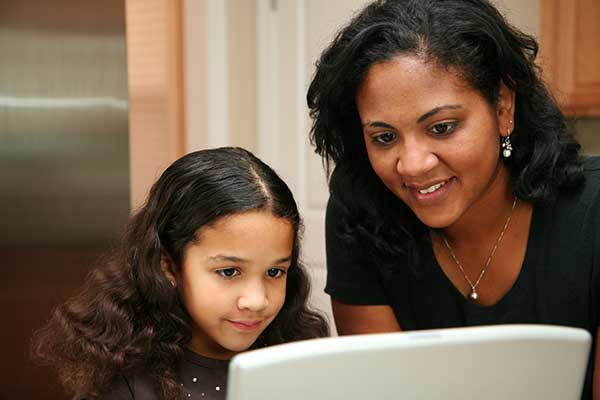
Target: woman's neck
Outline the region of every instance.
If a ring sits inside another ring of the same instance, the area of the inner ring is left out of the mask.
[[[455,223],[441,230],[445,237],[452,243],[456,244],[463,242],[476,243],[489,236],[496,236],[498,231],[504,224],[512,209],[515,198],[513,193],[510,175],[507,167],[500,162],[494,176],[491,180],[483,195],[466,210]]]

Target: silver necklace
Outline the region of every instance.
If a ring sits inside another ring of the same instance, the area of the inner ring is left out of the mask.
[[[474,301],[478,301],[479,295],[476,289],[484,276],[503,237],[507,228],[508,228],[512,215],[517,203],[517,199],[515,196],[511,210],[500,234],[493,247],[491,252],[486,261],[475,283],[473,283],[466,273],[464,268],[456,256],[452,248],[446,238],[444,234],[441,235],[444,242],[449,251],[449,253],[463,275],[464,278],[471,288],[469,298]]]

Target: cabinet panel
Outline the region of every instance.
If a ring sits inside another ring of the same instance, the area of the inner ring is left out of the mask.
[[[600,116],[600,25],[596,24],[600,16],[600,3],[596,0],[573,0],[569,1],[553,0],[541,0],[541,52],[540,56],[545,78],[566,114],[580,116]]]

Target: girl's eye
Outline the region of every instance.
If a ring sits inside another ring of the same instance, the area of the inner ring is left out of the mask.
[[[456,127],[456,123],[446,122],[444,123],[440,123],[436,124],[431,127],[431,131],[434,135],[439,136],[443,136],[448,135],[453,132]]]
[[[267,275],[271,278],[278,278],[284,275],[285,274],[285,270],[278,268],[269,268],[271,269],[267,270]]]
[[[218,274],[224,278],[231,278],[235,276],[239,275],[240,272],[237,269],[233,268],[224,268],[226,269],[221,269],[216,271],[217,273]]]
[[[396,138],[396,134],[392,132],[385,132],[378,135],[372,136],[371,140],[372,140],[373,143],[381,145],[385,145],[389,144],[395,140]]]

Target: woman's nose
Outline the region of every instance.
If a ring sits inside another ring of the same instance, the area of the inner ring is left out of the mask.
[[[415,141],[411,141],[404,144],[398,152],[396,164],[396,170],[401,176],[412,177],[420,177],[426,175],[438,165],[438,157],[426,143]]]

